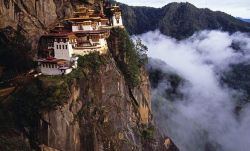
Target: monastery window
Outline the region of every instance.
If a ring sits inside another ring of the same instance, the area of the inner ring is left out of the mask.
[[[56,45],[57,50],[58,49],[58,45]]]
[[[68,45],[65,45],[65,49],[68,49],[67,46]]]
[[[61,49],[61,45],[59,45],[59,49]]]
[[[62,49],[64,49],[64,45],[62,45]]]

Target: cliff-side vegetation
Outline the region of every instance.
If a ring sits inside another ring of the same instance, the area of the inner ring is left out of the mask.
[[[99,69],[101,65],[104,65],[110,62],[110,56],[106,55],[101,55],[97,52],[96,52],[83,56],[77,56],[79,57],[78,62],[78,68],[73,71],[73,72],[63,78],[74,79],[72,78],[77,78],[77,79],[86,77],[86,75],[90,72],[98,72]]]
[[[121,28],[113,28],[111,31],[111,35],[108,40],[109,42],[109,46],[110,50],[116,61],[118,66],[122,72],[124,76],[126,81],[130,87],[134,87],[138,85],[140,81],[139,77],[140,69],[147,61],[147,56],[146,54],[147,48],[146,46],[142,44],[140,39],[137,39],[135,44],[133,41],[125,30]]]
[[[40,113],[45,110],[50,110],[55,109],[55,108],[64,104],[69,96],[69,88],[67,83],[60,78],[58,78],[42,76],[29,82],[28,84],[23,87],[19,88],[21,89],[14,94],[13,94],[12,98],[15,115],[17,115],[18,120],[16,120],[22,122],[19,124],[26,126],[30,126],[35,120],[39,119],[39,113]]]
[[[85,56],[79,56],[78,68],[76,69],[68,75],[60,76],[41,76],[37,78],[27,80],[25,83],[21,84],[16,88],[15,92],[2,101],[0,101],[0,123],[2,123],[0,126],[0,132],[5,131],[0,136],[2,138],[0,142],[0,150],[2,146],[3,150],[10,150],[16,147],[20,149],[21,147],[26,145],[25,142],[17,146],[18,142],[14,142],[19,139],[21,140],[23,139],[16,134],[10,139],[10,135],[7,130],[9,130],[12,134],[14,129],[25,133],[25,134],[29,139],[32,147],[37,146],[38,138],[34,134],[38,125],[42,113],[56,110],[66,104],[71,96],[71,88],[72,84],[75,80],[79,80],[88,81],[90,76],[94,75],[98,73],[101,65],[105,65],[111,60],[110,56],[106,55],[101,56],[97,53],[92,53]]]
[[[18,120],[22,122],[21,125],[28,125],[34,122],[35,119],[39,119],[39,114],[43,111],[53,110],[62,105],[66,102],[70,95],[70,86],[74,79],[85,79],[89,72],[98,72],[100,66],[106,64],[110,58],[107,56],[101,56],[97,53],[93,53],[88,55],[79,57],[79,67],[68,75],[62,76],[42,76],[38,78],[33,79],[24,85],[18,88],[16,91],[8,100],[12,102],[14,111],[17,116]]]

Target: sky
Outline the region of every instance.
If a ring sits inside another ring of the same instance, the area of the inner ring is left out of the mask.
[[[171,2],[188,2],[194,4],[196,7],[201,8],[208,8],[215,11],[222,11],[227,13],[233,16],[237,17],[246,18],[250,18],[250,0],[173,0],[175,1],[171,0],[116,0],[118,1],[129,5],[136,6],[146,6],[157,7],[161,7]]]

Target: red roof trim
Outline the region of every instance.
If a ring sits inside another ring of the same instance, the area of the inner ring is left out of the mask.
[[[74,35],[74,33],[72,32],[62,32],[58,33],[50,33],[42,36],[45,37],[68,37],[70,35]]]

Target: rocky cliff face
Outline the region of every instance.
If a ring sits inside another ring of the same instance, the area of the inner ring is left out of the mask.
[[[111,56],[101,56],[107,61],[96,68],[82,68],[83,75],[74,76],[82,71],[77,71],[71,75],[62,77],[50,77],[42,76],[22,84],[25,86],[20,86],[10,95],[1,102],[2,108],[0,108],[0,122],[5,124],[0,128],[1,132],[0,137],[6,138],[3,144],[0,140],[0,149],[8,151],[8,147],[5,146],[6,142],[14,146],[18,142],[10,142],[15,137],[23,141],[23,145],[29,150],[33,149],[45,151],[111,151],[131,151],[129,150],[144,151],[150,150],[161,151],[173,151],[177,150],[171,140],[162,136],[154,125],[151,115],[150,85],[147,75],[143,68],[140,76],[141,82],[137,87],[133,88],[128,87],[123,75]],[[19,146],[10,150],[19,150]],[[14,119],[9,121],[8,119]]]
[[[107,64],[102,66],[98,72],[89,73],[84,79],[81,79],[72,85],[71,91],[71,95],[67,103],[59,109],[43,113],[42,121],[40,127],[43,127],[41,139],[45,145],[59,150],[70,150],[74,151],[81,150],[142,150],[142,139],[140,135],[143,129],[142,120],[138,107],[134,103],[130,95],[129,90],[122,75],[113,62]],[[145,86],[141,85],[143,87],[147,87],[144,91],[139,87],[133,90],[136,91],[144,92],[143,93],[136,93],[133,97],[136,98],[137,103],[142,102],[142,98],[149,101],[150,97],[145,98],[144,93],[145,93],[150,96],[149,83],[146,81]],[[147,119],[146,121],[144,118],[145,125],[145,129],[151,120]],[[150,112],[144,113],[142,117],[148,117]],[[148,105],[147,109],[151,109]]]
[[[9,26],[16,30],[27,38],[26,41],[28,41],[32,47],[32,49],[36,49],[38,41],[41,35],[56,25],[57,22],[67,16],[71,16],[73,9],[73,4],[68,0],[64,1],[54,0],[0,0],[0,15],[1,17],[0,28],[3,29]]]

